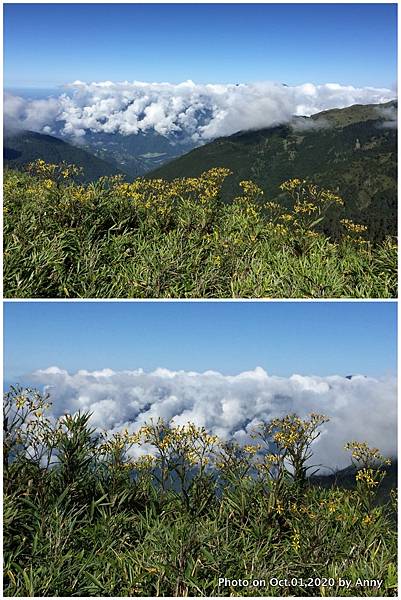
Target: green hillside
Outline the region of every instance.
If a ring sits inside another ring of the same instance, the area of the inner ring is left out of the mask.
[[[60,162],[72,163],[83,168],[84,175],[82,177],[82,181],[87,182],[93,181],[102,176],[110,176],[119,174],[123,174],[121,170],[109,163],[95,156],[84,150],[72,145],[52,136],[42,134],[30,131],[25,131],[5,138],[4,143],[3,155],[5,166],[20,169],[29,163],[39,159],[41,159],[48,163],[62,163]]]
[[[213,167],[228,167],[234,174],[225,181],[221,197],[226,201],[235,196],[241,180],[250,179],[263,189],[267,198],[285,205],[286,197],[279,188],[281,182],[292,178],[309,179],[322,186],[337,191],[345,201],[344,216],[368,226],[370,240],[381,240],[386,234],[395,235],[397,219],[397,131],[394,125],[394,116],[397,105],[395,101],[380,105],[355,105],[349,108],[326,111],[310,117],[295,118],[291,124],[255,131],[240,132],[229,137],[217,139],[151,172],[147,177],[171,180],[178,177],[195,177]],[[328,221],[326,225],[326,233],[337,235],[338,231],[336,223]]]
[[[396,120],[397,102],[396,100],[381,104],[357,104],[341,109],[332,109],[320,112],[315,114],[310,117],[311,121],[322,122],[323,120],[332,125],[343,127],[355,123],[372,120]]]

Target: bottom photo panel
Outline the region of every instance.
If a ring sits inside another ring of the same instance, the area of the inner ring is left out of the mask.
[[[166,301],[90,302],[9,301],[4,303],[3,514],[4,595],[9,597],[256,596],[286,597],[397,596],[397,302],[342,302]]]

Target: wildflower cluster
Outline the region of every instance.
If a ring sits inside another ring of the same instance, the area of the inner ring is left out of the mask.
[[[228,169],[216,168],[203,173],[199,178],[188,178],[176,179],[170,182],[162,179],[148,179],[140,177],[131,183],[123,183],[119,182],[114,186],[113,191],[116,195],[130,200],[139,213],[141,217],[149,222],[160,223],[162,218],[166,224],[175,223],[187,227],[194,225],[200,221],[205,228],[215,212],[215,203],[218,199],[225,179],[231,173]]]
[[[217,448],[215,466],[219,473],[221,479],[227,483],[236,484],[240,483],[251,473],[253,466],[252,460],[261,448],[261,445],[248,445],[242,446],[233,440],[226,442],[220,442]]]
[[[282,453],[273,453],[269,452],[260,456],[255,466],[258,473],[263,482],[267,482],[270,488],[272,483],[279,482],[284,476],[286,472],[285,461],[285,455]],[[267,442],[266,437],[264,442]]]
[[[285,220],[292,220],[293,216],[286,212],[284,207],[276,202],[268,201],[263,205],[265,212],[267,217],[268,221],[274,224],[280,219]],[[289,215],[292,219],[287,219]]]
[[[368,514],[363,517],[362,522],[364,526],[369,527],[374,523],[375,519],[373,514]]]
[[[343,238],[346,241],[360,247],[362,250],[366,250],[369,246],[369,242],[362,236],[366,233],[368,228],[364,225],[355,223],[349,219],[343,219],[339,221],[345,230],[345,234]]]
[[[277,237],[277,239],[284,240],[288,239],[289,230],[288,227],[281,223],[268,222],[266,226],[266,228],[270,235]]]
[[[45,188],[50,190],[62,181],[66,181],[71,180],[83,174],[83,169],[73,164],[69,164],[65,162],[59,163],[46,163],[43,159],[39,159],[28,164],[26,168],[31,175],[38,177],[42,180]]]
[[[274,419],[267,424],[261,424],[255,435],[261,437],[269,447],[271,439],[279,451],[279,454],[269,454],[271,464],[276,466],[281,466],[281,461],[287,461],[290,467],[295,482],[301,485],[305,482],[307,472],[310,468],[307,464],[312,455],[310,448],[312,444],[320,435],[319,427],[330,420],[326,417],[313,412],[309,419],[302,419],[295,414],[287,415],[286,417]]]
[[[295,178],[282,183],[279,188],[288,194],[293,202],[292,213],[288,213],[291,218],[286,217],[282,214],[281,218],[289,221],[293,220],[293,226],[304,234],[312,230],[323,221],[329,210],[333,207],[340,208],[344,206],[344,200],[330,190],[323,189],[308,181]]]
[[[298,530],[295,530],[292,537],[291,544],[291,545],[295,552],[299,552],[301,544],[300,543],[300,534]]]
[[[75,202],[80,202],[84,203],[95,202],[97,195],[97,191],[95,186],[73,185],[67,189],[67,195]]]
[[[364,233],[367,231],[367,227],[365,225],[354,223],[352,220],[348,219],[341,219],[340,222],[348,232],[356,233],[357,234]]]
[[[206,468],[209,464],[211,455],[218,439],[208,433],[204,427],[196,427],[192,422],[181,426],[167,423],[162,419],[158,419],[157,422],[152,422],[143,426],[138,432],[139,443],[145,445],[154,456],[154,477],[161,486],[163,491],[170,489],[178,481],[185,505],[189,509],[191,504],[190,491],[198,482],[204,480]]]
[[[377,486],[379,482],[375,479],[375,475],[374,470],[370,468],[368,469],[365,468],[358,471],[355,477],[357,481],[362,482],[369,488],[375,487]]]
[[[243,196],[248,199],[252,201],[256,201],[263,197],[264,193],[262,189],[253,182],[251,181],[241,181],[239,184],[243,191]]]
[[[304,201],[303,202],[299,202],[295,204],[293,209],[295,213],[301,213],[309,215],[318,210],[318,207],[314,204],[310,202]]]
[[[351,441],[345,445],[345,449],[351,451],[352,460],[357,469],[355,478],[357,483],[357,490],[362,502],[368,511],[370,510],[374,496],[375,489],[379,487],[386,473],[385,467],[391,465],[391,460],[382,456],[378,448],[371,448],[364,442]]]
[[[377,448],[370,448],[367,443],[363,442],[352,441],[345,444],[345,450],[351,451],[351,455],[354,463],[359,466],[365,468],[376,467],[384,465],[390,465],[391,461],[380,454],[380,450]]]
[[[145,472],[145,473],[154,468],[155,462],[155,457],[149,454],[144,454],[135,460],[133,463],[135,470],[141,472]]]
[[[334,514],[342,511],[343,503],[343,494],[337,490],[334,490],[327,499],[326,497],[320,501],[320,507],[321,507],[328,511],[329,514]]]
[[[105,430],[100,436],[100,442],[97,448],[98,454],[110,468],[116,470],[124,468],[131,468],[132,464],[130,458],[130,452],[134,445],[138,444],[140,440],[140,435],[129,433],[127,428],[121,432],[114,432],[111,436]]]
[[[293,199],[295,203],[299,203],[309,199],[317,205],[319,204],[324,205],[332,205],[343,206],[345,201],[332,191],[320,188],[316,185],[306,180],[301,180],[296,178],[282,183],[280,186],[280,190],[287,192]]]
[[[40,394],[37,390],[11,386],[9,392],[4,395],[3,408],[3,468],[8,469],[13,458],[27,454],[33,460],[39,463],[43,459],[45,443],[50,444],[50,420],[45,413],[50,407],[49,396]],[[50,454],[46,456],[50,461]]]

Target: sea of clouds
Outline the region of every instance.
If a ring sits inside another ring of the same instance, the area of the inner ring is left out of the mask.
[[[250,431],[259,423],[294,412],[304,417],[314,411],[326,415],[331,419],[323,428],[322,433],[314,445],[314,462],[332,468],[342,468],[350,464],[349,455],[343,448],[345,443],[352,440],[363,441],[378,447],[387,456],[396,456],[396,414],[397,398],[396,379],[392,377],[376,378],[360,376],[346,377],[335,375],[326,377],[295,375],[288,377],[270,376],[261,367],[232,376],[213,371],[202,372],[175,371],[159,368],[150,373],[140,369],[132,371],[114,371],[110,369],[89,372],[84,369],[72,374],[55,366],[32,373],[30,381],[50,393],[54,416],[80,411],[92,411],[91,424],[97,428],[117,431],[126,427],[132,433],[147,421],[161,417],[180,425],[191,421],[226,440],[234,439],[241,443],[250,443]]]
[[[51,134],[55,133],[79,139],[89,130],[93,132],[132,134],[153,130],[165,136],[185,136],[199,143],[221,136],[230,135],[238,131],[262,128],[288,122],[295,115],[309,116],[317,112],[333,108],[342,108],[355,104],[384,103],[397,97],[395,91],[387,88],[358,87],[329,83],[317,85],[311,83],[295,86],[289,86],[272,82],[263,82],[244,84],[197,84],[191,81],[180,83],[113,82],[109,81],[88,83],[77,81],[64,86],[66,92],[44,99],[26,99],[6,92],[4,100],[4,120],[7,131],[26,129]]]

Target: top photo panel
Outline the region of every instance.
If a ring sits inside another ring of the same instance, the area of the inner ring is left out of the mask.
[[[397,4],[14,4],[4,4],[3,282],[5,298],[397,298]]]

